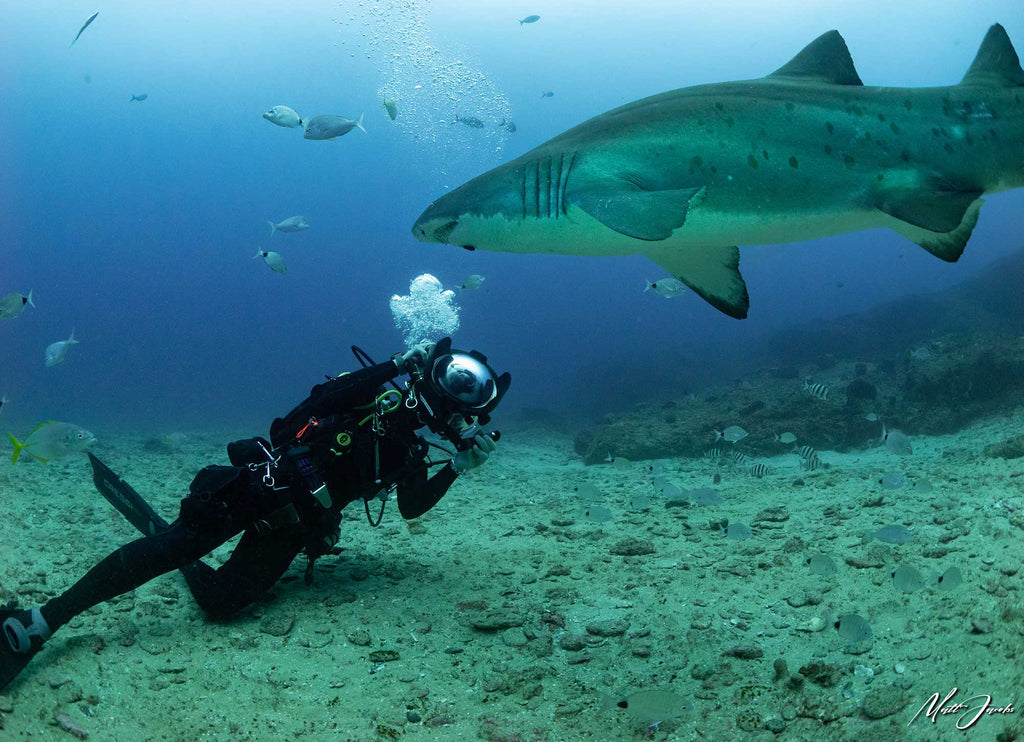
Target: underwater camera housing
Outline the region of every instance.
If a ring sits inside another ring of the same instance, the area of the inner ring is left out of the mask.
[[[499,403],[511,385],[511,375],[506,372],[499,376],[487,362],[486,356],[476,350],[464,351],[451,348],[451,337],[445,337],[436,344],[420,369],[413,371],[410,387],[425,411],[424,420],[432,431],[450,441],[460,450],[472,447],[474,438],[482,426],[490,421],[490,413]],[[460,417],[464,425],[458,425]]]

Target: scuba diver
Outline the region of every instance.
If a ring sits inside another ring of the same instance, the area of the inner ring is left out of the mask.
[[[395,491],[400,515],[411,520],[429,511],[444,495],[458,475],[485,462],[495,449],[499,433],[481,431],[511,384],[510,374],[497,375],[480,352],[452,350],[450,337],[433,344],[422,344],[377,365],[358,347],[351,348],[364,367],[329,379],[313,388],[308,398],[270,426],[270,440],[258,437],[228,444],[229,466],[206,466],[194,477],[175,522],[168,524],[130,486],[90,453],[95,483],[100,492],[145,536],[115,550],[66,591],[34,609],[0,608],[0,690],[14,679],[56,630],[84,611],[175,569],[181,571],[196,601],[209,619],[221,619],[252,603],[272,587],[302,550],[308,557],[306,580],[309,584],[316,558],[336,552],[343,507],[361,498],[370,524],[379,525],[389,493]],[[239,533],[243,534],[226,562],[216,570],[199,559]],[[427,441],[416,432],[425,426],[455,447],[454,451]],[[428,460],[431,445],[445,453],[443,461]],[[369,503],[379,498],[381,509],[374,520]],[[393,380],[406,373],[410,377],[401,387]]]

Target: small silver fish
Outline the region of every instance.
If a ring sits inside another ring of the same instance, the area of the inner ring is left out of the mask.
[[[652,482],[652,486],[656,492],[670,499],[678,497],[682,494],[682,489],[677,485],[673,483],[663,476],[657,476]]]
[[[581,516],[585,519],[594,522],[609,522],[614,519],[612,511],[606,507],[598,505],[592,505],[588,504],[581,507]]]
[[[729,426],[723,431],[713,430],[715,437],[715,442],[723,439],[734,444],[744,438],[749,434],[740,426]]]
[[[654,725],[660,722],[678,718],[688,714],[692,710],[692,706],[685,697],[668,691],[656,690],[641,690],[619,699],[610,699],[601,704],[606,708],[615,708],[623,710],[639,721]]]
[[[780,443],[787,445],[795,443],[797,439],[796,435],[790,432],[785,432],[781,434],[775,434],[773,437],[774,441]]]
[[[148,93],[141,93],[137,95],[132,93],[129,102],[133,102],[137,101],[140,102],[144,101],[148,99]]]
[[[905,593],[912,593],[924,587],[925,583],[924,579],[919,570],[909,565],[901,565],[891,572],[890,575],[895,586],[901,591]]]
[[[867,421],[874,422],[879,420],[878,414],[872,412],[865,414],[864,419]]]
[[[268,220],[271,230],[270,236],[272,237],[277,232],[291,233],[302,231],[309,228],[309,224],[305,216],[298,215],[287,218],[276,224]]]
[[[808,392],[812,396],[823,401],[828,401],[830,394],[829,389],[826,385],[819,383],[811,384],[806,378],[804,381],[803,390]]]
[[[9,403],[9,399],[5,393],[0,399],[0,412],[2,412],[4,407]]]
[[[355,121],[341,116],[333,115],[322,115],[314,117],[308,122],[304,134],[304,138],[310,140],[322,140],[331,141],[350,132],[353,128],[357,128],[366,133],[363,123],[363,113]]]
[[[887,449],[891,452],[898,455],[912,455],[913,452],[909,437],[898,430],[888,430],[883,422],[882,438]]]
[[[703,505],[715,505],[720,504],[724,501],[720,494],[712,488],[702,487],[691,490],[687,494],[695,503]]]
[[[834,625],[840,636],[848,643],[855,643],[870,640],[873,636],[873,632],[867,620],[856,614],[846,614],[838,617]]]
[[[25,296],[19,293],[14,292],[6,294],[0,301],[0,319],[12,319],[19,316],[23,311],[26,305],[35,307],[32,297],[32,290],[30,290],[29,295]]]
[[[535,14],[526,17],[520,20],[519,21],[521,25],[526,24],[531,24],[536,22],[540,20],[540,16]]]
[[[12,433],[8,432],[8,437],[14,448],[12,464],[17,462],[23,450],[38,461],[45,463],[50,460],[61,459],[83,450],[96,441],[92,433],[79,426],[68,423],[50,421],[39,424],[27,437],[24,443],[17,440]]]
[[[647,281],[647,285],[644,290],[645,292],[652,289],[661,296],[667,299],[676,297],[686,292],[686,285],[674,277],[667,277],[654,282]]]
[[[456,287],[464,291],[479,289],[485,279],[484,276],[477,274],[472,274],[465,279],[462,285]]]
[[[826,555],[818,554],[805,559],[805,563],[808,567],[808,571],[812,574],[823,576],[831,575],[837,573],[837,568],[833,560]]]
[[[453,123],[461,123],[471,128],[479,129],[484,127],[484,123],[478,118],[470,116],[471,117],[461,117],[456,115]]]
[[[65,361],[71,345],[79,343],[74,337],[74,328],[70,336],[67,340],[52,343],[46,348],[44,356],[45,360],[45,366],[49,367],[57,365]]]
[[[550,91],[547,91],[542,93],[541,98],[550,98],[554,96],[554,92]]]
[[[272,251],[265,251],[259,248],[256,254],[252,258],[262,258],[268,267],[275,272],[281,274],[286,274],[286,265],[284,259],[279,253]]]
[[[300,115],[293,109],[284,105],[276,105],[261,115],[264,119],[278,126],[286,128],[294,128],[303,126],[304,122]]]
[[[69,48],[74,45],[85,30],[96,18],[99,13],[98,11],[89,17],[81,27],[73,40],[69,46]]]
[[[872,534],[874,538],[885,543],[896,544],[900,544],[907,543],[912,540],[914,536],[914,532],[910,529],[900,524],[893,524],[879,528]]]
[[[501,123],[497,126],[502,129],[509,133],[514,133],[517,131],[517,127],[515,123],[510,119],[503,119]]]

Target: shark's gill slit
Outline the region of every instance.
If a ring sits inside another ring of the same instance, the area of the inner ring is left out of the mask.
[[[526,166],[521,171],[522,175],[520,192],[521,202],[522,219],[526,219]]]
[[[536,164],[534,172],[535,181],[534,186],[534,195],[535,217],[539,219],[540,217],[540,182],[541,178],[540,171],[540,163],[539,160]]]
[[[448,239],[451,233],[458,224],[458,220],[452,219],[434,230],[433,237],[434,241],[443,244],[448,244]]]

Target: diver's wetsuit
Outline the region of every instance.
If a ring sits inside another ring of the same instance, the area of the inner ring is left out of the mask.
[[[271,440],[276,453],[290,441],[314,467],[312,477],[302,475],[297,458],[286,453],[268,472],[265,456],[249,458],[238,451],[261,452],[254,439],[229,446],[233,464],[252,462],[253,466],[207,467],[197,475],[181,505],[180,517],[165,530],[125,545],[100,562],[72,587],[40,608],[52,632],[86,609],[135,588],[168,571],[181,569],[199,605],[209,617],[224,617],[256,600],[279,579],[299,552],[308,547],[312,556],[328,552],[336,539],[343,507],[354,500],[371,498],[389,485],[397,485],[398,507],[403,518],[417,518],[440,500],[458,474],[450,463],[428,479],[425,441],[414,431],[422,425],[414,411],[399,403],[391,413],[373,415],[380,386],[401,373],[390,360],[316,385],[307,399],[271,426]],[[245,532],[225,564],[216,570],[197,560],[241,531]],[[326,507],[310,492],[322,480],[330,498]],[[268,487],[263,475],[270,473],[274,484]]]

